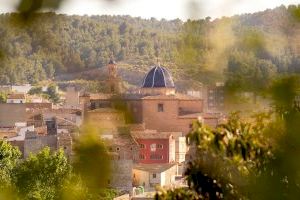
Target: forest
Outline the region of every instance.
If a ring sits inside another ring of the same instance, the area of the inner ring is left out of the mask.
[[[256,13],[233,16],[213,20],[209,17],[199,20],[189,20],[185,22],[178,19],[172,20],[143,19],[126,16],[70,16],[62,14],[48,13],[34,13],[36,19],[29,22],[20,23],[20,13],[0,14],[0,35],[2,39],[0,43],[1,56],[0,63],[0,84],[17,84],[28,83],[35,84],[43,80],[55,80],[55,76],[77,72],[81,72],[91,69],[103,68],[112,56],[117,62],[122,63],[125,71],[128,66],[136,70],[144,72],[159,58],[161,64],[167,66],[174,75],[175,79],[189,78],[194,81],[208,84],[218,81],[226,81],[229,88],[235,88],[235,84],[246,90],[254,90],[268,83],[269,78],[279,74],[300,73],[300,44],[296,42],[300,32],[298,6],[281,6],[272,10],[271,9]],[[239,76],[247,77],[257,84],[250,87],[247,80],[237,80]]]

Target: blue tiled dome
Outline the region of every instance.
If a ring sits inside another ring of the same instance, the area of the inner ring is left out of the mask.
[[[154,66],[146,75],[143,80],[142,87],[143,88],[158,88],[162,87],[169,88],[173,88],[175,87],[174,84],[172,77],[169,72],[165,67],[159,66]]]

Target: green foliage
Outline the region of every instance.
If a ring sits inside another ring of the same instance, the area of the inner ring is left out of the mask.
[[[103,142],[99,138],[97,130],[94,128],[89,126],[85,126],[82,131],[82,136],[75,144],[74,148],[75,156],[73,162],[75,172],[79,174],[82,178],[84,182],[93,193],[99,192],[99,188],[103,188],[107,187],[110,179],[110,172],[111,168],[110,163],[110,156]]]
[[[275,128],[270,130],[272,135],[276,135],[278,132],[276,142],[276,149],[273,150],[274,155],[273,159],[264,166],[265,170],[257,177],[252,179],[249,192],[252,199],[297,199],[300,194],[299,182],[300,180],[298,174],[300,173],[299,169],[300,165],[299,158],[298,159],[300,140],[299,134],[300,124],[299,125],[300,117],[300,113],[294,105],[295,96],[299,93],[299,78],[294,76],[289,77],[283,77],[276,81],[271,88],[271,92],[274,103],[274,108],[277,112],[274,120]]]
[[[46,93],[45,91],[44,93],[41,86],[37,86],[32,88],[28,91],[28,94],[33,95],[38,95],[43,97],[44,98],[48,99],[54,103],[59,103],[60,97],[59,93],[57,92],[58,88],[56,84],[54,83],[50,83],[52,84],[48,85]]]
[[[60,97],[57,91],[57,87],[56,84],[50,84],[47,89],[46,95],[47,93],[48,97],[52,102],[57,103],[59,102],[60,98]]]
[[[239,113],[232,113],[227,122],[214,129],[210,129],[197,122],[193,123],[193,130],[187,136],[187,141],[190,146],[190,151],[192,159],[188,164],[185,173],[186,178],[189,188],[188,190],[177,190],[157,193],[157,198],[162,199],[177,198],[180,194],[183,198],[198,199],[247,199],[248,178],[254,174],[257,175],[265,171],[264,167],[273,159],[272,149],[273,141],[267,139],[265,133],[268,129],[271,122],[270,114],[257,114],[247,121],[241,120]]]
[[[53,13],[36,13],[29,18],[34,17],[30,22],[23,24],[24,21],[20,20],[20,14],[13,14],[0,15],[1,33],[2,40],[0,47],[4,54],[1,60],[0,74],[5,74],[5,76],[0,76],[0,84],[14,84],[26,82],[35,83],[45,79],[52,79],[54,75],[64,72],[79,72],[83,70],[106,66],[112,53],[119,62],[125,60],[134,65],[142,60],[148,65],[152,64],[156,57],[155,52],[159,50],[159,57],[168,62],[174,60],[174,54],[175,42],[175,38],[182,22],[179,20],[168,21],[164,20],[159,21],[155,19],[147,20],[125,16],[117,16],[113,17],[107,16],[75,16],[57,15]],[[26,1],[25,5],[31,5],[32,1]],[[26,7],[31,12],[31,6]],[[47,1],[39,1],[43,4]]]
[[[40,11],[43,9],[57,9],[63,0],[20,0],[18,3],[17,9],[20,13],[22,17],[21,19],[27,22],[31,20],[35,17],[35,13]]]
[[[96,197],[97,197],[98,200],[108,200],[113,199],[117,196],[118,192],[116,190],[112,189],[101,189],[99,193],[98,193]]]
[[[300,90],[300,81],[299,76],[283,76],[285,77],[281,77],[274,81],[274,82],[270,88],[269,92],[273,101],[275,108],[281,113],[294,109],[294,102],[296,98],[297,95],[299,95]]]
[[[12,183],[12,175],[13,177],[12,171],[16,166],[19,158],[21,157],[21,153],[16,146],[15,148],[5,141],[0,141],[0,167],[1,165],[0,172],[0,190],[3,191],[3,189],[7,189],[7,187],[10,187]]]
[[[187,137],[191,144],[195,144],[198,150],[205,151],[210,151],[216,154],[220,154],[235,161],[245,165],[250,164],[249,167],[253,164],[255,164],[254,167],[261,165],[260,161],[261,162],[268,158],[271,155],[269,151],[271,150],[270,141],[266,140],[264,133],[268,124],[270,120],[270,114],[265,114],[263,113],[255,115],[253,120],[249,122],[242,121],[238,113],[236,112],[231,115],[226,123],[219,125],[215,130],[210,130],[204,127],[199,122],[194,125],[193,131],[189,133]],[[250,170],[251,168],[247,169]]]
[[[258,94],[263,94],[269,87],[272,81],[277,75],[277,68],[271,61],[255,57],[253,53],[238,52],[234,52],[229,56],[227,69],[225,72],[226,76],[226,80],[225,89],[228,102],[229,101],[234,101],[237,93],[246,92],[250,92],[254,93],[254,98]],[[256,99],[253,100],[256,101]]]
[[[206,83],[211,83],[217,80],[224,80],[223,70],[227,68],[227,61],[231,53],[247,54],[250,58],[246,58],[246,63],[235,63],[241,65],[258,66],[253,69],[257,69],[258,81],[256,85],[265,86],[260,76],[273,75],[278,72],[299,73],[299,54],[293,50],[293,42],[290,42],[290,38],[294,38],[293,28],[298,11],[298,6],[287,7],[282,6],[271,11],[214,20],[189,20],[184,23],[178,19],[169,21],[152,19],[148,20],[126,16],[75,16],[57,15],[53,13],[35,13],[42,8],[55,8],[59,7],[60,0],[50,2],[43,0],[36,4],[30,0],[19,3],[20,14],[1,14],[0,19],[0,34],[3,39],[0,44],[0,48],[3,53],[0,62],[0,84],[6,84],[37,83],[42,80],[53,79],[56,74],[78,72],[105,66],[112,53],[117,61],[124,62],[137,69],[144,71],[159,57],[162,63],[170,68],[175,77],[186,77]],[[30,13],[30,23],[19,23],[23,13]],[[243,74],[253,78],[254,71],[247,68]],[[285,27],[279,29],[278,24]],[[289,41],[285,45],[284,41]]]
[[[0,92],[0,103],[6,103],[7,97],[7,93],[5,92]]]
[[[83,90],[87,92],[95,93],[104,92],[106,91],[106,85],[102,83],[104,82],[90,80],[76,79],[77,80],[67,81],[62,81],[56,82],[59,88],[63,90],[71,86],[71,87],[75,87],[77,91]]]
[[[25,161],[20,163],[14,170],[14,182],[19,194],[24,199],[58,199],[60,193],[64,186],[65,180],[70,176],[71,172],[71,167],[66,158],[62,150],[61,150],[52,154],[49,148],[42,149],[42,151],[35,155],[30,155]]]
[[[57,200],[55,199],[68,200],[80,199],[94,200],[98,199],[105,200],[113,199],[117,195],[116,191],[102,186],[106,183],[109,176],[109,158],[103,154],[104,148],[103,144],[96,141],[95,137],[92,143],[90,138],[80,140],[76,147],[76,160],[74,164],[76,173],[73,170],[71,165],[65,156],[63,150],[53,152],[47,147],[42,150],[38,153],[30,156],[24,160],[20,160],[21,154],[17,147],[13,147],[8,143],[4,141],[0,141],[0,163],[1,167],[0,172],[0,199],[6,200],[11,199],[50,200]],[[102,156],[101,159],[94,158],[93,155]],[[93,175],[98,175],[91,181],[90,177]],[[80,170],[92,170],[88,172]],[[102,185],[98,183],[103,183]]]
[[[179,188],[177,189],[169,190],[165,190],[161,189],[155,196],[155,200],[193,200],[200,199],[198,195],[193,191],[186,188]]]
[[[42,92],[42,87],[38,86],[36,87],[32,87],[28,92],[28,94],[32,95],[36,95],[34,94],[38,95],[42,94],[43,90]]]
[[[258,29],[253,29],[249,28],[248,30],[247,28],[241,33],[241,37],[238,39],[240,39],[237,45],[237,47],[243,51],[250,52],[254,54],[259,57],[260,56],[265,55],[263,54],[267,52],[266,47],[266,43],[265,38],[262,31],[256,30]]]

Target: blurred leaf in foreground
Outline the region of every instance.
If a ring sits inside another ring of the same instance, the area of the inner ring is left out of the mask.
[[[75,154],[73,162],[75,173],[80,174],[83,180],[90,189],[98,190],[100,188],[106,188],[109,183],[111,173],[110,172],[111,167],[110,162],[111,158],[107,151],[106,147],[100,137],[97,133],[97,129],[90,126],[85,126],[82,130],[82,134],[80,138],[76,141],[74,149]]]

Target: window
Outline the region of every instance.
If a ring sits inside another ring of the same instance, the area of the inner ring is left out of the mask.
[[[163,149],[163,145],[162,144],[158,144],[156,145],[157,149]]]
[[[162,155],[152,154],[151,156],[150,154],[150,159],[153,160],[162,160],[163,158],[163,156]]]
[[[145,145],[143,144],[138,145],[141,147],[139,148],[145,149]]]
[[[145,159],[145,155],[141,154],[140,153],[139,158],[140,160],[144,160]]]
[[[91,105],[91,110],[92,110],[96,109],[96,105],[95,102],[92,102]]]
[[[156,173],[152,174],[152,178],[156,178],[156,174],[154,174]]]
[[[115,92],[115,87],[112,85],[110,88],[112,93]]]
[[[164,112],[164,105],[160,103],[159,105],[158,103],[158,112]]]
[[[118,147],[115,149],[118,151],[120,151],[120,148]]]
[[[193,128],[193,124],[189,124],[189,128],[192,129]]]

